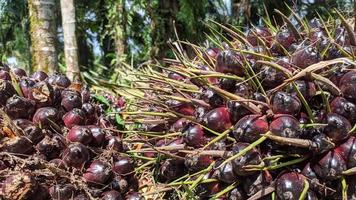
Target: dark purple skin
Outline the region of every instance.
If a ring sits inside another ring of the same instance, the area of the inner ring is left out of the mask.
[[[212,90],[208,89],[207,90],[203,90],[203,92],[200,98],[202,100],[209,104],[210,106],[214,108],[222,106],[224,103],[224,99],[218,94]]]
[[[199,125],[195,124],[188,124],[186,128],[183,130],[184,140],[185,141],[187,145],[197,148],[202,147],[207,141],[203,128]]]
[[[82,102],[81,95],[75,92],[65,92],[67,93],[62,93],[62,96],[61,105],[67,112],[70,111],[75,108],[81,108],[82,106]]]
[[[0,70],[0,79],[3,80],[11,81],[11,77],[9,72],[8,71]]]
[[[18,78],[26,77],[27,75],[26,71],[20,68],[16,67],[17,68],[13,68],[12,71]]]
[[[348,134],[352,127],[349,121],[345,118],[340,115],[333,113],[328,113],[326,121],[328,126],[324,127],[324,133],[329,137],[335,142],[339,142],[347,138],[349,134]]]
[[[92,134],[93,138],[91,142],[91,145],[97,146],[101,146],[104,143],[105,139],[105,131],[101,128],[98,126],[93,125],[90,125],[86,127],[89,128]]]
[[[347,73],[341,78],[341,79],[339,83],[339,87],[344,97],[355,103],[356,103],[356,71],[351,71]]]
[[[65,88],[69,87],[71,83],[70,81],[65,75],[56,73],[54,74],[49,76],[47,80],[48,83],[54,86],[61,87],[61,88]]]
[[[58,184],[49,188],[49,192],[52,199],[55,200],[69,200],[75,197],[76,191],[76,190],[74,186],[69,184],[61,185],[63,184]]]
[[[308,100],[315,96],[317,91],[316,92],[316,87],[314,83],[312,82],[307,81],[303,80],[297,80],[294,82],[296,86],[306,100]],[[295,91],[293,86],[291,85],[287,88],[287,92],[291,93],[293,96],[297,96],[297,92]]]
[[[183,118],[179,119],[175,122],[172,124],[171,129],[172,131],[177,132],[181,132],[184,128],[189,122],[187,119]]]
[[[127,180],[124,178],[118,175],[114,177],[112,182],[110,184],[110,188],[115,190],[118,191],[123,194],[127,192],[129,188],[129,184]]]
[[[262,136],[259,135],[264,134],[268,131],[269,127],[268,123],[267,123],[266,119],[259,115],[247,115],[239,120],[235,125],[234,129],[233,130],[233,134],[235,138],[237,141],[246,142],[253,142],[257,140],[257,139],[261,137]]]
[[[248,176],[254,173],[253,171],[248,171],[244,169],[244,166],[251,165],[257,165],[261,163],[261,156],[259,152],[256,148],[254,148],[252,149],[242,156],[233,160],[232,163],[233,169],[236,175],[241,176]],[[247,143],[238,142],[232,147],[232,151],[234,155],[238,153],[251,144]]]
[[[261,78],[261,84],[267,89],[272,89],[279,85],[283,83],[283,82],[286,78],[283,72],[280,71],[272,67],[268,66],[263,66],[261,69],[260,80]]]
[[[312,168],[318,176],[322,179],[326,180],[330,180],[330,181],[338,179],[342,176],[342,172],[346,170],[346,163],[342,156],[336,151],[329,151],[328,153],[319,159],[313,164]]]
[[[302,106],[300,101],[298,97],[292,95],[284,92],[277,92],[273,97],[271,100],[272,105],[272,109],[275,114],[281,114],[298,115]]]
[[[214,131],[222,133],[223,132],[231,127],[230,113],[226,107],[220,107],[212,110],[211,110],[203,116],[203,124],[210,129]]]
[[[234,74],[238,76],[242,76],[244,73],[243,65],[241,59],[239,55],[230,50],[227,50],[220,52],[217,57],[216,60],[215,68],[217,72],[228,73],[230,73]]]
[[[83,167],[85,163],[89,161],[90,157],[89,151],[87,147],[80,143],[71,143],[63,153],[62,155],[62,159],[66,165],[66,166],[70,167],[81,168]]]
[[[278,199],[298,200],[303,190],[304,186],[304,182],[306,179],[303,175],[295,172],[290,172],[282,175],[277,179],[276,186],[276,192]]]
[[[42,107],[44,108],[39,108],[36,112],[33,117],[33,123],[40,126],[41,127],[48,127],[59,121],[59,113],[57,109],[50,107]]]
[[[312,168],[310,163],[307,163],[305,167],[303,168],[302,173],[306,178],[307,176],[310,186],[310,188],[315,191],[319,191],[321,184],[319,179],[317,175]]]
[[[35,112],[35,102],[26,98],[18,96],[19,95],[15,95],[6,100],[5,112],[13,119],[24,118],[28,119],[28,118],[32,117]]]
[[[44,81],[39,81],[41,82],[37,82],[32,88],[31,86],[31,90],[29,93],[28,98],[34,101],[35,102],[37,107],[39,108],[44,107],[53,106],[54,102],[54,90],[52,86],[46,82]]]
[[[84,180],[87,182],[101,185],[102,186],[109,181],[112,176],[112,173],[110,165],[105,162],[98,160],[96,160],[92,162],[89,167],[83,175]]]
[[[232,124],[236,124],[236,122],[240,120],[244,116],[252,114],[249,110],[238,102],[234,101],[228,101],[227,104],[228,110],[229,108],[230,117]]]
[[[33,153],[33,149],[31,141],[26,137],[24,136],[18,136],[16,137],[10,138],[6,138],[2,140],[2,145],[0,148],[0,150],[6,152],[11,153],[18,154],[31,155],[29,154]]]
[[[229,184],[234,183],[238,179],[236,174],[234,172],[233,164],[230,162],[228,162],[216,170],[215,173],[218,179],[223,182]]]
[[[178,178],[184,175],[185,170],[184,169],[184,163],[182,160],[172,159],[168,159],[164,161],[161,163],[159,171],[159,177],[162,182],[169,182]]]
[[[291,58],[292,62],[292,64],[298,67],[303,69],[308,67],[311,65],[316,63],[320,61],[320,56],[318,52],[314,47],[308,46],[306,47],[301,47],[301,48],[296,50],[295,53],[293,53]]]
[[[293,33],[288,29],[284,27],[282,27],[280,31],[276,34],[276,41],[287,50],[289,49],[292,44],[296,42],[296,39]]]
[[[120,193],[114,190],[112,190],[102,193],[102,195],[101,200],[123,200],[123,199]]]
[[[330,104],[332,111],[333,112],[340,115],[344,117],[350,121],[350,123],[354,124],[356,121],[356,105],[353,103],[342,97],[336,97]]]
[[[211,156],[205,155],[187,155],[185,158],[185,159],[184,163],[187,169],[191,172],[197,172],[206,168],[213,162],[213,158]]]
[[[1,106],[5,106],[7,99],[11,97],[17,93],[15,89],[9,81],[0,80],[0,104]]]
[[[347,163],[347,167],[348,169],[351,168],[356,167],[356,138],[353,136],[351,136],[351,137],[337,148],[334,150],[336,151],[341,155],[346,162]]]
[[[225,78],[221,78],[219,81],[219,86],[220,88],[232,93],[236,90],[236,87],[235,87],[237,83],[237,81],[233,79]]]
[[[41,71],[37,71],[33,73],[30,77],[31,78],[37,82],[42,81],[43,81],[48,78],[48,76],[45,72]]]
[[[63,115],[62,119],[64,123],[67,128],[71,128],[77,125],[84,125],[86,120],[85,117],[85,115],[83,111],[77,108],[74,108],[74,109],[64,114],[64,117]]]
[[[84,103],[82,106],[82,111],[84,112],[86,120],[86,124],[93,124],[95,121],[96,117],[96,113],[95,106],[89,103]]]
[[[85,145],[89,144],[93,139],[93,136],[90,129],[88,127],[84,126],[75,126],[71,128],[66,136],[66,139],[71,142],[79,142]]]
[[[273,39],[273,37],[269,29],[265,27],[256,27],[252,29],[247,33],[246,39],[252,46],[256,47],[255,46],[261,45],[261,42],[256,38],[260,38],[263,42],[265,42],[268,47],[270,46]]]
[[[106,139],[104,147],[109,150],[113,150],[118,152],[122,152],[124,151],[124,147],[122,141],[122,139],[120,137],[116,136],[108,136]]]
[[[143,200],[145,199],[141,196],[142,195],[136,192],[131,192],[127,194],[126,193],[125,200]]]
[[[299,125],[300,125],[298,120],[292,116],[290,115],[276,115],[274,119],[270,124],[270,131],[274,134],[278,136],[292,138],[299,138],[301,134],[300,128]]]
[[[24,78],[19,81],[19,85],[23,94],[24,97],[28,98],[32,87],[35,85],[35,81],[31,80],[33,79],[25,78]]]
[[[130,175],[134,170],[134,164],[132,160],[128,157],[123,156],[121,157],[115,158],[114,161],[112,168],[114,172],[120,175],[125,176]]]
[[[41,154],[48,160],[51,160],[59,157],[60,154],[65,147],[64,142],[58,137],[53,137],[51,138],[47,136],[39,142],[36,146],[36,150]]]

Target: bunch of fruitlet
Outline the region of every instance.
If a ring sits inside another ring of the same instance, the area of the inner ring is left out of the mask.
[[[102,199],[109,200],[133,199],[137,200],[142,198],[138,192],[138,181],[135,176],[134,169],[135,164],[133,159],[125,154],[126,148],[113,120],[105,114],[105,110],[116,111],[121,109],[126,102],[122,99],[91,94],[88,88],[78,83],[71,83],[66,76],[59,74],[48,75],[40,71],[34,73],[30,76],[26,76],[26,72],[18,68],[11,69],[3,64],[0,71],[0,102],[1,106],[0,113],[1,120],[0,139],[0,199],[9,200],[70,200]],[[98,100],[107,103],[101,105]]]
[[[188,43],[178,43],[173,50],[177,59],[167,60],[169,67],[158,66],[160,70],[154,70],[151,64],[137,73],[141,80],[132,84],[132,88],[141,91],[144,95],[131,94],[138,98],[134,109],[121,112],[127,124],[134,124],[135,134],[131,134],[132,148],[128,153],[140,156],[142,165],[139,170],[151,175],[151,183],[141,188],[144,196],[152,198],[175,199],[232,199],[236,200],[269,199],[283,200],[354,199],[356,195],[356,126],[356,65],[354,61],[356,53],[356,34],[343,17],[337,11],[338,19],[325,22],[321,19],[314,19],[307,23],[294,13],[292,17],[297,24],[292,23],[288,17],[277,11],[286,23],[280,27],[253,27],[245,33],[238,30],[217,24],[226,34],[217,35],[223,42],[218,43],[213,37],[216,47],[207,48],[191,45],[197,54],[194,59],[188,59],[179,47]]]

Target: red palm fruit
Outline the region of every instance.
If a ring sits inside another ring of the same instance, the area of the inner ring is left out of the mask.
[[[64,123],[67,128],[71,128],[76,125],[84,125],[86,120],[85,119],[85,115],[83,111],[77,108],[74,108],[74,109],[64,114],[64,117],[63,115],[62,119]]]
[[[32,87],[36,84],[35,83],[32,79],[26,78],[24,78],[19,81],[19,85],[24,97],[28,98]]]
[[[26,77],[27,75],[26,71],[20,68],[16,67],[12,69],[12,72],[19,78]]]
[[[122,156],[120,157],[114,158],[114,162],[112,166],[113,171],[119,175],[123,176],[127,176],[134,172],[134,164],[130,157]]]
[[[93,139],[92,137],[91,145],[97,146],[101,146],[104,143],[105,139],[105,135],[106,135],[104,130],[98,126],[94,125],[90,125],[86,127],[89,128],[91,133],[92,133]]]
[[[39,108],[34,115],[32,120],[34,124],[39,125],[39,126],[44,128],[53,125],[53,123],[57,123],[59,120],[59,113],[57,109],[50,107],[42,107],[44,108]]]
[[[48,76],[45,72],[41,71],[37,71],[35,72],[32,74],[31,74],[30,78],[36,81],[37,82],[43,81],[48,78]]]
[[[38,108],[43,107],[52,106],[54,102],[54,91],[53,87],[46,82],[45,81],[41,81],[37,83],[32,87],[28,96],[28,98],[34,101],[35,101],[36,105]]]
[[[190,123],[183,129],[184,140],[188,146],[191,146],[197,148],[202,147],[205,143],[206,145],[207,139],[203,129],[200,125]]]
[[[9,72],[4,70],[0,70],[0,79],[3,80],[11,81],[11,77]]]
[[[292,31],[291,31],[287,28],[286,27],[282,27],[278,33],[276,35],[276,41],[287,50],[288,50],[293,43],[297,42],[297,40]]]
[[[47,136],[39,142],[36,146],[36,150],[41,154],[48,160],[51,160],[59,157],[60,154],[65,147],[64,142],[60,137],[56,136],[51,138]]]
[[[89,87],[85,85],[86,86],[82,86],[81,90],[80,94],[81,93],[82,102],[84,103],[88,103],[90,100],[91,96]]]
[[[12,84],[8,81],[0,80],[0,105],[3,106],[6,104],[7,99],[11,97],[17,93]]]
[[[252,149],[242,156],[233,160],[232,163],[233,169],[236,175],[241,176],[248,176],[254,173],[252,170],[252,172],[247,170],[245,170],[245,166],[250,165],[257,165],[261,163],[261,157],[259,151],[255,148]],[[251,144],[247,143],[237,142],[232,148],[232,150],[233,154],[237,154]]]
[[[272,40],[273,42],[273,38],[272,34],[268,28],[264,27],[256,27],[252,29],[247,33],[247,34],[246,38],[249,43],[253,46],[255,46],[262,45],[260,40],[259,42],[259,38],[260,39],[264,42],[265,42],[268,47],[270,47]]]
[[[28,118],[32,117],[35,112],[35,105],[34,101],[15,95],[6,100],[5,112],[12,118],[15,119],[20,118],[24,118],[28,119]]]
[[[130,192],[126,194],[125,199],[126,200],[144,200],[144,196],[143,198],[142,195],[140,193],[136,192]]]
[[[243,117],[247,115],[252,114],[246,107],[242,105],[238,102],[234,101],[228,101],[227,104],[228,110],[229,108],[230,117],[232,124],[236,124],[236,122],[240,120]]]
[[[247,115],[239,120],[235,125],[233,132],[234,137],[237,141],[246,142],[253,142],[259,138],[260,138],[260,135],[265,133],[268,131],[269,127],[268,123],[265,118],[260,115]]]
[[[333,112],[337,114],[341,115],[350,121],[352,124],[356,122],[356,105],[342,97],[336,97],[330,104],[332,111]]]
[[[339,83],[339,87],[345,98],[349,99],[354,102],[356,102],[356,71],[351,71],[347,73],[341,78],[341,79]]]
[[[159,179],[163,182],[171,182],[171,181],[180,177],[183,175],[184,175],[184,169],[185,169],[184,165],[184,161],[176,159],[166,159],[168,160],[164,160],[163,163],[161,163],[159,171]]]
[[[303,191],[306,178],[303,175],[296,172],[287,172],[289,173],[285,173],[278,178],[276,182],[276,192],[278,199],[293,200],[298,200],[301,195]]]
[[[316,48],[311,46],[305,46],[298,49],[293,53],[291,58],[292,62],[292,64],[300,68],[305,68],[320,61],[321,59],[319,54]]]
[[[307,163],[305,167],[303,169],[301,173],[306,177],[307,177],[310,184],[310,188],[315,191],[319,191],[322,185],[317,175],[312,168],[310,163]]]
[[[86,121],[86,124],[93,124],[95,122],[96,118],[96,113],[95,106],[91,105],[93,104],[88,103],[84,103],[82,106],[82,111],[84,112]]]
[[[225,183],[230,184],[235,182],[236,180],[237,182],[237,177],[235,173],[234,172],[233,164],[230,161],[219,168],[214,172],[216,175],[218,180],[219,180]]]
[[[300,111],[302,105],[298,97],[292,95],[284,92],[277,92],[273,97],[271,101],[272,105],[272,109],[275,114],[283,114],[298,115]]]
[[[111,150],[113,150],[119,152],[123,152],[124,150],[123,144],[121,138],[117,136],[109,136],[106,138],[105,145],[106,149]]]
[[[337,152],[341,155],[346,162],[347,164],[347,168],[351,168],[356,167],[356,138],[353,136],[351,136],[347,141],[342,144],[337,148],[334,150]]]
[[[294,82],[296,86],[306,100],[308,100],[315,96],[317,91],[316,92],[316,87],[314,83],[309,81],[301,80],[296,80]],[[293,96],[297,96],[297,92],[296,91],[292,85],[291,85],[287,88],[287,92],[291,93]]]
[[[298,120],[294,117],[290,115],[276,115],[274,119],[270,124],[270,130],[274,135],[290,138],[298,138],[300,137],[301,133],[299,125],[300,125]]]
[[[18,137],[9,138],[5,138],[1,141],[2,143],[0,147],[0,151],[4,151],[5,152],[19,154],[30,155],[33,151],[32,143],[31,142],[27,137],[23,136],[16,136]]]
[[[205,155],[187,155],[185,158],[184,164],[189,171],[192,172],[196,172],[206,168],[213,162],[213,158],[211,156]]]
[[[223,105],[224,103],[224,99],[218,94],[212,90],[208,89],[205,90],[204,89],[200,98],[210,105],[211,107],[215,108]]]
[[[221,78],[219,81],[219,87],[224,90],[232,93],[236,90],[236,87],[237,81],[233,79],[227,78]]]
[[[186,78],[180,74],[173,72],[171,72],[168,74],[168,78],[179,81],[182,81]]]
[[[326,120],[327,122],[327,126],[324,127],[324,133],[329,137],[335,142],[339,142],[347,138],[352,127],[351,126],[350,122],[345,118],[335,113],[329,113]]]
[[[320,133],[322,134],[318,134],[314,136],[313,135],[311,147],[309,147],[314,153],[321,154],[326,152],[334,148],[335,147],[334,143],[331,142],[330,138],[326,136],[327,135]]]
[[[33,175],[29,173],[23,172],[17,172],[14,174],[8,175],[4,181],[3,179],[2,190],[2,197],[7,200],[22,200],[29,199],[31,198],[33,194],[35,194],[39,187],[38,183]]]
[[[319,177],[325,180],[331,180],[329,181],[335,180],[340,178],[342,174],[342,172],[346,170],[346,163],[345,161],[340,154],[336,151],[329,151],[328,153],[316,161],[316,162],[312,167],[312,168]]]
[[[225,107],[220,107],[212,110],[211,110],[203,116],[203,124],[210,129],[218,132],[222,132],[230,128],[232,125],[231,126],[230,114],[227,108]]]
[[[189,116],[193,116],[195,111],[195,108],[192,104],[188,103],[184,103],[174,100],[169,100],[165,103],[168,105],[175,111],[181,114]]]
[[[61,98],[62,96],[61,105],[66,111],[69,111],[75,108],[81,108],[82,106],[82,102],[81,95],[76,92],[72,91],[73,92],[65,91],[67,92],[62,93]]]
[[[184,128],[189,122],[190,121],[185,118],[180,118],[182,119],[179,119],[175,122],[172,124],[171,129],[172,131],[177,132],[181,132]]]
[[[74,186],[70,184],[57,184],[49,188],[49,193],[52,199],[55,200],[69,200],[75,197],[76,195],[76,190]]]
[[[102,193],[101,200],[123,200],[122,196],[121,196],[120,192],[118,192],[114,190],[109,190],[111,191],[104,192]]]
[[[234,94],[235,94],[241,97],[248,98],[250,95],[250,87],[249,89],[248,85],[241,83],[239,83],[235,85],[235,89],[236,88],[234,92]]]
[[[275,88],[277,86],[283,83],[283,82],[286,78],[283,72],[274,68],[270,66],[262,66],[260,75],[261,83],[264,87],[264,88],[269,89]]]
[[[84,180],[87,182],[96,184],[103,185],[108,182],[111,177],[112,177],[112,173],[110,165],[102,161],[98,160],[94,160],[90,165],[89,167],[83,175]]]
[[[89,144],[93,139],[93,136],[89,128],[84,126],[75,126],[71,128],[66,136],[66,139],[71,142],[77,142],[81,143],[85,145]]]
[[[238,76],[242,76],[244,73],[243,63],[240,55],[237,54],[231,50],[226,50],[219,53],[216,59],[215,70],[218,72],[226,73],[230,73],[234,74]]]
[[[82,144],[80,143],[71,143],[64,151],[62,155],[62,159],[66,165],[66,166],[71,167],[78,168],[82,168],[86,162],[88,162],[90,158],[89,149]]]
[[[113,180],[110,184],[111,189],[113,189],[117,191],[118,191],[123,194],[127,192],[129,188],[129,184],[127,180],[120,176],[115,176]]]
[[[61,88],[65,88],[70,87],[68,86],[72,83],[70,81],[65,75],[56,73],[54,74],[49,76],[47,80],[47,82],[53,86],[56,86]]]

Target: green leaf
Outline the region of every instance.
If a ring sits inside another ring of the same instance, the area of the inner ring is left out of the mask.
[[[120,115],[118,114],[115,115],[115,120],[118,125],[123,126],[125,125],[124,121]]]
[[[96,95],[93,97],[101,103],[107,106],[108,107],[110,107],[110,103],[109,102],[104,96],[100,95]]]

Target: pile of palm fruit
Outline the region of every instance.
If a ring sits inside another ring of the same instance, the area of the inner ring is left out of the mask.
[[[274,28],[266,19],[266,26],[253,27],[245,32],[239,30],[231,26],[216,24],[224,33],[215,32],[221,43],[213,39],[214,47],[202,47],[179,41],[172,45],[175,59],[165,59],[168,66],[156,65],[144,66],[134,74],[139,79],[126,88],[135,89],[141,93],[128,91],[136,100],[120,112],[128,129],[124,134],[126,139],[130,144],[127,153],[135,157],[139,167],[135,170],[143,184],[139,189],[146,199],[229,199],[233,200],[272,199],[285,200],[354,199],[356,195],[356,140],[355,136],[356,108],[356,62],[354,62],[356,50],[356,35],[351,26],[340,13],[336,11],[337,18],[328,20],[316,19],[307,22],[294,13],[289,18],[277,11],[286,24]],[[182,49],[182,45],[188,45],[197,53],[194,58],[188,58]]]

